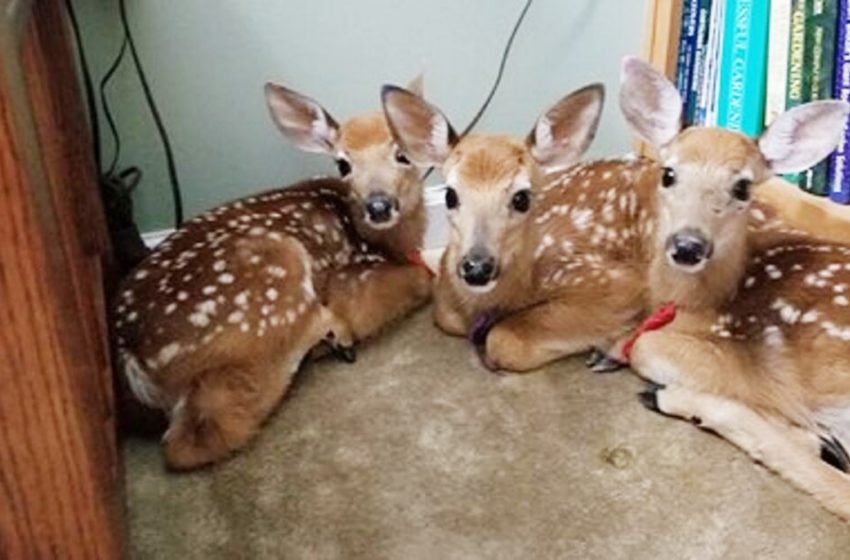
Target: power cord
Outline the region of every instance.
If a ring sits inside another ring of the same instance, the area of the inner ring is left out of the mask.
[[[490,105],[501,83],[509,56],[512,49],[514,40],[534,0],[527,0],[519,15],[509,36],[502,53],[496,77],[486,98],[470,122],[459,136],[462,138],[470,133],[478,123]],[[423,181],[428,178],[435,168],[431,167],[426,171],[422,177]]]
[[[113,174],[116,166],[120,157],[121,147],[121,139],[110,107],[108,101],[106,89],[110,81],[121,64],[127,51],[128,43],[126,35],[122,42],[119,52],[106,72],[100,82],[99,89],[101,104],[104,116],[109,126],[113,138],[114,146],[114,151],[112,159],[109,166],[105,172],[108,175]]]
[[[145,97],[159,134],[165,155],[168,173],[171,185],[175,219],[175,224],[178,228],[183,223],[183,208],[182,195],[173,154],[169,137],[164,125],[141,63],[130,28],[126,10],[125,0],[119,0],[120,16],[126,39]]]
[[[126,38],[121,49],[100,84],[100,99],[106,119],[115,142],[115,150],[109,168],[104,171],[100,130],[93,82],[84,47],[77,17],[71,0],[65,0],[65,5],[76,43],[93,143],[93,152],[99,178],[100,195],[111,242],[112,264],[110,268],[119,278],[136,266],[150,251],[145,245],[134,220],[131,193],[137,186],[141,178],[141,171],[136,167],[130,167],[120,172],[115,172],[121,149],[121,139],[106,97],[106,87],[123,59],[128,42]],[[107,290],[113,283],[107,279]]]
[[[513,43],[518,32],[534,0],[527,0],[517,19],[504,48],[500,62],[496,78],[485,100],[471,121],[463,131],[460,136],[466,136],[478,123],[489,106],[499,87],[503,77],[509,55],[512,49]]]

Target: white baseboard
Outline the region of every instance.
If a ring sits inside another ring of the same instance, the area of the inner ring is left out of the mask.
[[[425,188],[424,198],[428,225],[422,247],[426,250],[442,249],[447,244],[448,236],[448,224],[446,218],[444,203],[444,185],[436,185]],[[149,248],[154,248],[173,232],[173,228],[157,230],[142,234],[142,239]]]
[[[151,249],[155,248],[158,245],[166,238],[174,232],[174,228],[170,228],[168,229],[158,230],[145,233],[142,233],[142,239],[146,246]]]
[[[448,240],[449,225],[447,219],[444,198],[445,184],[426,187],[424,197],[426,211],[427,227],[423,242],[423,249],[427,250],[444,248],[447,244]]]

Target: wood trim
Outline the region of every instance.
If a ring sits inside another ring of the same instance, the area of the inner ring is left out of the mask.
[[[101,268],[105,245],[91,148],[81,104],[62,2],[34,1],[27,19],[0,21],[0,348],[0,531],[0,556],[11,558],[120,558],[123,554],[123,511],[105,323]]]
[[[643,58],[651,64],[666,74],[671,79],[675,78],[677,54],[680,31],[682,4],[681,0],[648,0],[646,9],[645,22],[646,35],[644,39]]]
[[[0,17],[3,20],[4,32],[8,35],[16,42],[20,39],[20,34],[24,27],[24,23],[29,21],[32,5],[32,0],[0,0]]]

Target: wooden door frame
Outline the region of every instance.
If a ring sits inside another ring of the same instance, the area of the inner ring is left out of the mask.
[[[111,374],[109,366],[101,269],[107,247],[91,145],[79,92],[64,6],[59,0],[0,0],[0,556],[12,558],[120,558],[125,550],[122,475],[117,452]]]

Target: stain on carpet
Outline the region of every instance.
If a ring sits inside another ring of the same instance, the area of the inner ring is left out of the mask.
[[[595,376],[584,368],[582,358],[569,359],[532,374],[496,376],[481,368],[466,342],[437,332],[427,309],[360,350],[356,365],[325,360],[305,366],[293,390],[253,444],[231,460],[194,474],[171,474],[164,470],[157,441],[130,439],[124,442],[132,557],[142,559],[280,558],[295,559],[508,559],[523,558],[630,559],[847,559],[850,548],[850,529],[818,505],[720,439],[688,424],[644,411],[635,397],[642,385],[630,372]]]

